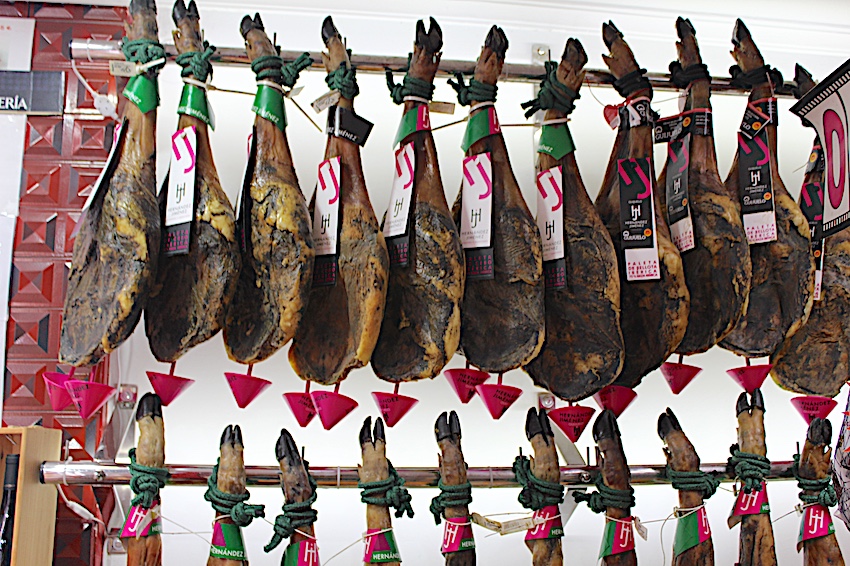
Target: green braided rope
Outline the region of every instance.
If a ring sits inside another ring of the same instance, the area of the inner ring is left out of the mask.
[[[139,505],[145,509],[150,509],[159,497],[159,490],[164,487],[167,479],[170,475],[167,469],[141,465],[136,462],[136,448],[130,450],[129,455],[131,462],[129,468],[131,475],[130,486],[132,490],[136,495],[131,501],[131,505]]]
[[[216,51],[216,47],[212,46],[206,41],[203,42],[204,52],[191,51],[180,54],[176,57],[176,63],[182,67],[181,73],[181,77],[193,76],[198,80],[202,82],[206,82],[207,78],[212,76],[212,66],[210,63],[210,59]]]
[[[438,481],[438,487],[441,493],[432,499],[429,509],[433,516],[437,525],[441,524],[441,518],[444,514],[445,509],[449,507],[467,506],[472,502],[471,487],[471,483],[467,482],[462,484],[454,485],[445,485],[441,476]]]
[[[720,480],[708,473],[700,471],[693,471],[691,472],[674,470],[668,465],[666,469],[666,476],[671,480],[672,486],[675,490],[693,491],[702,492],[704,500],[713,496],[716,492],[720,484]]]
[[[574,101],[581,96],[558,80],[557,75],[558,63],[551,61],[545,61],[546,74],[540,85],[537,97],[520,105],[526,110],[525,115],[526,119],[540,110],[554,109],[569,115],[575,108]]]
[[[793,457],[792,469],[794,476],[797,480],[797,485],[801,490],[816,491],[817,495],[807,495],[804,491],[800,491],[799,498],[806,505],[819,504],[825,507],[832,507],[838,505],[838,498],[831,480],[831,474],[821,479],[809,479],[800,477],[799,472],[799,467],[800,455],[796,453]]]
[[[386,69],[385,72],[387,85],[392,99],[395,104],[403,104],[405,96],[414,96],[430,100],[432,99],[435,88],[431,82],[416,78],[405,74],[402,84],[396,84],[394,81],[393,73],[390,69]],[[409,70],[412,53],[408,55],[408,62],[405,71]]]
[[[770,471],[770,460],[766,457],[750,453],[740,451],[735,445],[731,451],[732,455],[728,460],[728,465],[734,468],[736,477],[742,480],[744,492],[748,494],[754,491],[761,491],[761,484]]]
[[[293,62],[284,64],[282,58],[277,55],[266,55],[256,58],[251,64],[252,71],[255,72],[257,80],[272,80],[289,88],[293,88],[297,81],[301,71],[311,66],[314,61],[307,52],[303,53]]]
[[[480,82],[475,79],[471,79],[469,85],[465,84],[462,73],[455,73],[456,82],[449,79],[448,84],[456,91],[459,103],[463,106],[469,106],[472,101],[485,102],[496,102],[497,85],[490,85]]]
[[[343,61],[337,69],[327,74],[325,81],[329,89],[339,91],[342,97],[348,99],[354,99],[359,93],[359,87],[356,80],[356,71],[353,67],[349,67]]]
[[[273,527],[274,533],[270,542],[264,546],[264,552],[268,553],[275,549],[283,540],[292,536],[297,529],[312,525],[317,519],[317,512],[311,508],[317,497],[317,484],[309,472],[309,464],[304,460],[304,466],[312,493],[308,499],[302,502],[285,503],[282,507],[283,513],[276,517]]]
[[[529,459],[521,455],[516,457],[513,466],[513,471],[517,481],[522,487],[517,500],[522,504],[524,508],[536,511],[552,505],[559,505],[564,499],[565,487],[557,482],[552,482],[540,479],[531,472]]]
[[[140,64],[145,64],[158,59],[162,59],[166,56],[164,47],[158,41],[147,39],[139,39],[131,40],[126,37],[123,37],[121,48],[126,60],[132,62]],[[158,70],[164,66],[164,62],[148,69],[149,72]]]
[[[598,491],[591,493],[573,492],[573,497],[577,503],[587,502],[591,510],[595,513],[601,513],[605,511],[607,507],[613,507],[621,509],[629,509],[635,505],[634,490],[631,486],[626,490],[622,490],[611,488],[605,485],[602,476],[598,475],[595,481],[595,485]]]
[[[250,496],[249,492],[238,494],[225,493],[217,488],[217,476],[220,461],[219,457],[207,482],[208,488],[204,495],[206,501],[210,502],[215,511],[229,516],[237,526],[242,527],[248,526],[255,518],[264,516],[264,505],[254,505],[246,503]]]
[[[388,478],[372,482],[358,482],[358,488],[362,489],[361,496],[361,502],[368,504],[382,506],[396,509],[395,518],[401,518],[406,512],[410,519],[415,515],[411,505],[412,497],[404,486],[405,480],[399,476],[392,464],[388,459]]]

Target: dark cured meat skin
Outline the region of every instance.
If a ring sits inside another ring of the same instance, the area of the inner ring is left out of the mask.
[[[538,229],[521,193],[510,165],[507,150],[502,133],[495,133],[473,144],[466,152],[467,156],[490,152],[492,164],[492,231],[494,278],[489,280],[468,280],[461,308],[461,350],[470,363],[485,372],[502,373],[529,363],[539,352],[545,337],[544,284],[542,269],[542,245]],[[500,59],[494,50],[485,45],[476,67],[475,79],[487,84],[495,84],[504,60],[504,52]],[[455,225],[460,225],[462,194],[460,190],[452,209]],[[486,107],[476,112],[488,112]]]
[[[165,257],[163,240],[157,278],[145,311],[145,328],[152,354],[161,362],[174,362],[190,349],[214,336],[223,327],[226,307],[230,302],[235,291],[241,260],[235,233],[235,217],[227,196],[221,187],[211,152],[207,125],[200,119],[183,114],[179,117],[178,130],[194,125],[197,135],[195,194],[197,199],[188,255]],[[183,18],[178,25],[180,32],[174,40],[179,52],[204,50],[197,18]],[[166,191],[161,191],[159,198],[162,213],[161,222],[164,228]]]
[[[535,384],[545,388],[564,400],[577,401],[588,397],[614,381],[622,368],[624,356],[623,337],[620,328],[620,284],[616,251],[609,235],[584,187],[573,152],[557,161],[548,154],[538,153],[538,172],[560,165],[563,172],[564,249],[567,272],[566,287],[545,289],[545,319],[546,335],[540,354],[523,368],[532,378]],[[559,80],[577,92],[584,75],[580,70],[587,58],[578,41],[570,39],[578,47],[574,53],[584,55],[574,65],[567,61],[570,42],[558,70]],[[560,111],[548,110],[545,120],[565,117]]]
[[[268,120],[258,116],[255,120],[256,160],[250,187],[250,202],[242,205],[251,207],[250,222],[251,254],[244,257],[235,295],[227,310],[224,332],[225,345],[230,358],[241,363],[255,363],[268,358],[292,339],[306,309],[312,282],[314,255],[310,217],[295,171],[286,134]],[[251,29],[246,35],[249,57],[253,59],[277,53],[263,30]]]
[[[384,380],[394,382],[433,378],[439,373],[458,348],[460,336],[460,303],[464,292],[465,272],[464,258],[457,228],[450,214],[443,189],[434,141],[430,131],[419,131],[402,140],[401,145],[414,142],[415,176],[412,188],[413,202],[408,266],[391,265],[384,318],[371,362],[376,375]],[[433,81],[440,55],[416,43],[408,74],[424,80]],[[404,106],[405,113],[419,106],[421,102],[407,101]],[[436,22],[431,22],[431,34],[437,33]]]
[[[138,322],[156,273],[160,244],[160,222],[156,196],[155,176],[156,108],[144,115],[134,104],[127,102],[124,111],[127,129],[116,170],[88,209],[75,241],[64,306],[59,355],[60,362],[78,366],[97,364],[104,355],[114,350],[131,335]],[[129,38],[157,40],[155,8],[138,2],[130,9],[135,19],[127,34]],[[156,82],[156,73],[148,73],[149,78]]]
[[[769,122],[761,135],[766,136],[770,155],[770,169],[777,227],[777,241],[751,246],[752,280],[748,310],[730,334],[720,343],[722,347],[745,357],[757,357],[772,355],[784,341],[792,337],[808,319],[813,302],[814,269],[808,224],[799,207],[789,195],[778,172],[777,151],[777,128],[773,122]],[[746,72],[764,65],[764,61],[747,31],[739,39],[740,45],[735,47],[733,54],[742,70]],[[737,152],[725,183],[729,194],[739,194],[738,160]],[[770,97],[772,93],[770,84],[766,82],[754,87],[749,98],[750,102]],[[740,21],[736,29],[747,30]]]
[[[664,215],[658,187],[654,187],[656,235],[660,264],[660,280],[631,282],[626,279],[624,256],[620,253],[621,327],[625,346],[625,362],[616,384],[631,387],[638,385],[643,377],[660,366],[678,347],[686,331],[689,308],[689,296],[680,255],[672,241]],[[595,203],[599,215],[608,230],[617,249],[622,250],[621,244],[618,159],[650,157],[650,179],[654,179],[652,127],[645,125],[618,132],[600,192]],[[603,57],[614,74],[621,76],[638,68],[630,49],[618,34],[611,45],[612,57]],[[633,97],[652,96],[651,89],[634,92]]]
[[[680,354],[693,354],[707,351],[730,332],[747,309],[752,273],[749,247],[741,218],[741,209],[738,195],[729,191],[722,182],[718,172],[713,134],[707,136],[692,134],[688,172],[688,194],[696,247],[681,254],[690,298],[690,308],[687,330],[676,352]],[[680,63],[685,68],[702,62],[694,34],[688,22],[687,26],[678,26],[683,41],[677,43]],[[687,109],[710,108],[710,81],[698,80],[691,84]],[[666,211],[666,192],[667,168],[665,164],[657,184]]]

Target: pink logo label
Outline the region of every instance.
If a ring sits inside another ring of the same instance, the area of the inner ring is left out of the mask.
[[[611,548],[611,554],[618,554],[634,550],[635,546],[633,526],[633,521],[632,516],[628,518],[614,522],[615,526],[615,530]]]
[[[423,104],[418,107],[417,122],[416,127],[417,131],[427,130],[431,130],[430,116],[429,107]]]
[[[764,514],[768,514],[770,510],[766,488],[766,482],[761,482],[761,491],[753,491],[749,494],[745,493],[743,489],[739,491],[733,511],[733,516],[738,516]]]
[[[698,522],[698,534],[700,543],[711,539],[711,531],[705,506],[701,506],[697,512]]]
[[[553,505],[534,512],[533,517],[534,521],[540,520],[544,521],[526,532],[525,541],[554,538],[560,538],[564,535],[563,527],[558,506]]]
[[[120,537],[125,538],[134,538],[145,537],[161,533],[161,520],[159,517],[159,503],[150,509],[145,509],[137,505],[131,507],[122,529]]]
[[[474,549],[475,543],[469,517],[462,518],[445,518],[443,541],[442,540],[441,552],[445,554]]]
[[[805,508],[801,522],[797,546],[797,551],[800,551],[805,541],[830,535],[834,533],[834,527],[832,518],[827,508],[819,504],[815,504]]]

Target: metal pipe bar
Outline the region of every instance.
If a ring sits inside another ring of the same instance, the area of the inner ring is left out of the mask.
[[[40,481],[44,484],[89,485],[95,486],[128,485],[131,477],[128,466],[105,462],[43,462],[40,468]],[[474,467],[467,470],[468,481],[477,488],[518,487],[512,469],[508,467]],[[355,488],[359,479],[356,467],[311,467],[310,472],[320,487]],[[197,486],[206,485],[213,466],[187,465],[168,465],[170,476],[167,485]],[[561,470],[561,483],[571,487],[587,487],[592,485],[599,472],[598,468],[591,466],[563,466]],[[405,479],[407,487],[436,487],[439,476],[437,468],[417,467],[396,468],[400,476]],[[669,480],[664,477],[666,465],[630,466],[632,485],[647,485],[668,484]],[[267,466],[246,466],[247,482],[248,486],[280,486],[279,468]],[[790,461],[772,462],[768,480],[782,480],[793,479]],[[724,481],[734,481],[727,473],[725,463],[701,464],[700,469]]]
[[[120,41],[71,39],[70,44],[71,57],[79,63],[101,60],[124,60],[123,54],[120,49]],[[407,57],[374,56],[353,54],[351,58],[352,64],[361,72],[383,74],[387,68],[402,73],[407,64]],[[536,83],[540,81],[543,75],[542,65],[506,63],[500,81]],[[249,65],[245,48],[218,48],[213,60],[223,64],[238,65]],[[474,71],[475,61],[452,60],[442,59],[439,66],[438,76],[449,77],[459,71],[470,75]],[[714,92],[737,94],[748,94],[748,91],[733,87],[728,77],[711,77],[711,87]],[[586,69],[586,82],[595,85],[610,85],[613,80],[611,74],[603,70]],[[646,75],[655,90],[677,90],[669,81],[669,73],[647,73]],[[310,70],[324,70],[320,52],[309,52],[314,61]],[[287,61],[293,61],[303,52],[297,51],[281,51],[280,56]],[[171,60],[178,54],[173,44],[164,44],[167,56]],[[787,87],[782,89],[783,93],[776,92],[777,97],[790,97],[790,83],[786,83]]]

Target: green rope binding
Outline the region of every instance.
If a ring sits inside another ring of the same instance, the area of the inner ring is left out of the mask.
[[[455,485],[447,485],[443,483],[442,476],[438,480],[438,487],[441,493],[432,499],[429,509],[433,516],[437,525],[441,524],[441,518],[444,514],[445,509],[449,507],[467,506],[472,502],[471,487],[471,482]]]
[[[301,71],[311,66],[313,62],[313,60],[306,51],[300,55],[296,60],[290,63],[284,64],[282,58],[277,55],[266,55],[256,58],[251,64],[251,69],[255,72],[257,80],[272,80],[289,88],[293,88],[298,79]]]
[[[126,60],[132,62],[140,64],[145,64],[158,59],[162,59],[166,56],[164,47],[158,41],[147,39],[139,39],[131,40],[126,37],[123,37],[121,48]],[[148,69],[148,72],[153,72],[158,70],[164,66],[164,62]]]
[[[216,512],[229,516],[237,526],[242,527],[248,526],[255,518],[264,516],[264,505],[254,505],[246,503],[250,496],[249,492],[238,494],[225,493],[217,488],[217,476],[220,461],[219,457],[207,482],[208,488],[203,498],[210,503]]]
[[[175,59],[176,63],[182,67],[181,73],[181,77],[194,76],[199,82],[206,82],[208,77],[212,77],[212,66],[210,63],[210,59],[216,51],[216,47],[212,46],[206,41],[203,42],[204,52],[191,51],[180,54]]]
[[[396,84],[394,81],[393,72],[389,69],[385,69],[386,81],[392,99],[395,104],[403,104],[405,96],[414,96],[426,99],[430,101],[432,99],[435,88],[433,84],[427,81],[405,74],[402,84]],[[408,55],[408,62],[404,72],[409,70],[412,53]]]
[[[708,499],[715,494],[720,484],[720,480],[708,473],[700,471],[693,471],[691,472],[674,470],[668,465],[666,469],[666,475],[671,481],[673,489],[679,490],[702,492],[703,499]]]
[[[304,466],[312,493],[308,499],[302,502],[285,503],[282,507],[283,513],[277,516],[273,525],[274,533],[270,542],[264,546],[264,552],[268,553],[275,549],[283,540],[292,536],[297,529],[312,525],[317,519],[317,512],[311,508],[317,497],[317,484],[309,472],[309,464],[304,460]]]
[[[348,99],[354,99],[359,93],[359,87],[356,80],[356,70],[352,67],[347,66],[345,62],[342,62],[337,69],[327,74],[325,81],[329,89],[339,91],[342,97]]]
[[[595,485],[598,491],[591,493],[573,492],[573,497],[577,503],[587,502],[591,510],[595,513],[601,513],[605,511],[607,507],[613,507],[621,509],[629,509],[635,505],[634,490],[631,486],[626,490],[613,489],[605,485],[602,477],[600,473],[595,480]]]
[[[754,491],[761,491],[761,484],[764,480],[765,476],[770,473],[770,460],[766,457],[750,453],[740,451],[735,444],[731,451],[732,455],[728,460],[728,465],[734,468],[735,476],[743,481],[743,491],[748,494]]]
[[[552,505],[558,505],[563,502],[565,487],[559,483],[547,481],[536,477],[531,471],[529,459],[521,455],[516,457],[513,466],[513,471],[517,481],[522,487],[517,500],[522,504],[524,508],[536,511]]]
[[[537,97],[520,105],[526,111],[524,117],[528,118],[540,110],[554,109],[569,115],[575,108],[574,101],[581,96],[558,80],[557,75],[558,63],[551,61],[545,61],[546,74],[541,82]]]
[[[809,479],[800,477],[799,472],[799,467],[800,455],[796,453],[793,457],[792,469],[794,476],[797,480],[797,485],[801,490],[816,491],[816,495],[807,495],[804,491],[800,491],[799,498],[806,505],[819,504],[825,507],[831,507],[836,506],[838,502],[838,498],[831,480],[831,476],[819,479]]]
[[[372,482],[358,482],[358,488],[362,489],[361,496],[361,502],[368,504],[382,506],[396,509],[395,518],[401,518],[406,512],[410,519],[415,515],[411,505],[412,497],[404,486],[405,480],[399,476],[392,464],[388,459],[388,478]]]
[[[170,475],[167,469],[163,468],[151,467],[138,464],[136,460],[136,449],[134,448],[129,451],[130,462],[131,461],[129,468],[131,475],[130,486],[132,490],[136,495],[131,501],[131,505],[138,505],[145,509],[150,509],[159,498],[159,490],[164,487],[167,479]]]
[[[471,79],[469,85],[465,84],[462,73],[455,73],[456,82],[449,79],[448,84],[456,91],[458,100],[462,106],[466,106],[470,105],[472,101],[485,102],[496,102],[497,85],[490,85],[480,82],[475,79]]]

